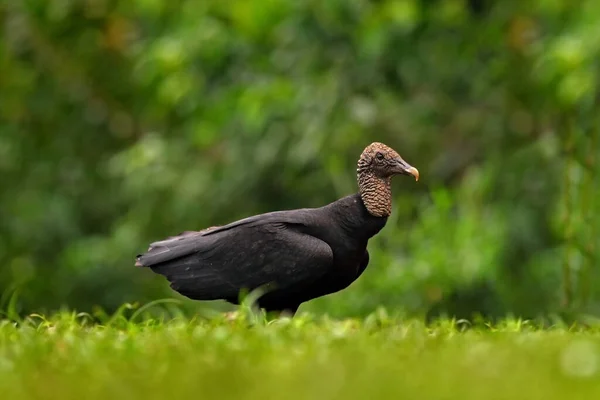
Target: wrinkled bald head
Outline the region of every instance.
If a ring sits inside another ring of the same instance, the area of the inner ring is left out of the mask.
[[[370,173],[380,178],[388,178],[394,175],[402,174],[415,176],[415,180],[419,180],[419,173],[417,169],[406,163],[398,153],[387,145],[378,142],[374,142],[365,148],[360,157],[358,164],[358,173]]]
[[[406,163],[396,151],[382,143],[376,142],[366,147],[362,153],[358,162],[357,175],[360,195],[367,210],[372,215],[378,217],[386,217],[391,214],[392,206],[391,181],[392,176],[397,175],[409,175],[414,176],[417,181],[419,178],[419,173],[417,169]]]

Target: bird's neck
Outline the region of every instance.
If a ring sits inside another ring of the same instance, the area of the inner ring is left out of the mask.
[[[332,217],[339,226],[347,233],[347,237],[362,243],[377,234],[386,224],[388,217],[384,216],[379,217],[372,214],[366,207],[360,193],[355,193],[337,200],[322,208],[327,217],[321,220],[327,221]],[[336,241],[336,238],[331,239]]]
[[[368,212],[375,217],[387,217],[391,215],[392,205],[391,178],[380,178],[370,172],[364,171],[358,174],[358,183],[360,196]]]

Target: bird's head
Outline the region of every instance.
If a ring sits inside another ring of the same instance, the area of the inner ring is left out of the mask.
[[[358,164],[358,174],[372,174],[377,177],[383,179],[387,179],[395,175],[412,175],[417,181],[419,178],[419,171],[415,168],[407,163],[396,151],[383,143],[375,142],[365,148],[360,157]]]
[[[417,181],[419,178],[419,173],[417,169],[410,165],[393,149],[379,142],[375,142],[366,147],[362,153],[358,162],[357,170],[359,190],[361,197],[366,208],[371,215],[378,217],[388,217],[391,213],[392,206],[391,183],[391,178],[396,175],[408,175],[413,176]]]

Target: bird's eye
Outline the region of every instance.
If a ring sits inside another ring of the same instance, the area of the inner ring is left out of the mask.
[[[383,160],[384,159],[384,155],[380,152],[377,152],[376,154],[376,158],[379,160]]]

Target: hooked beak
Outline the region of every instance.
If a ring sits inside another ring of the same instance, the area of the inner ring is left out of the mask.
[[[415,178],[415,182],[419,180],[419,171],[414,167],[410,165],[403,160],[401,159],[397,159],[397,169],[398,167],[397,173],[407,175],[411,175]]]

